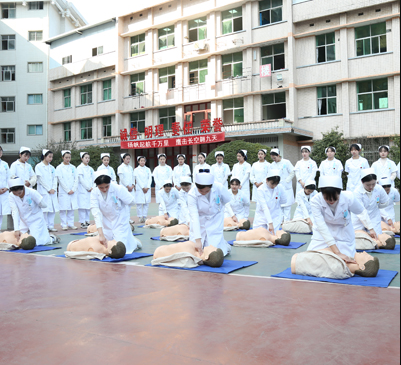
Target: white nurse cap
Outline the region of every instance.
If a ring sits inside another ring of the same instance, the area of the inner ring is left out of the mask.
[[[274,169],[270,169],[268,172],[267,176],[265,177],[267,178],[276,177],[280,177],[280,170]]]
[[[387,177],[383,177],[383,178],[379,180],[379,183],[381,186],[392,185],[392,181],[391,179]]]
[[[51,151],[50,150],[44,149],[42,151],[42,155],[45,156],[47,152]]]
[[[192,180],[190,176],[182,176],[180,180],[181,184],[183,183],[187,183],[192,184]]]
[[[20,149],[19,153],[22,154],[20,153],[27,152],[31,152],[31,149],[28,147],[24,147],[23,145]]]
[[[121,159],[124,159],[124,156],[129,155],[128,153],[122,153],[121,155],[120,153]]]
[[[207,186],[209,185],[213,185],[214,181],[214,176],[210,173],[204,172],[196,175],[195,182],[199,185]]]
[[[317,184],[315,180],[309,179],[311,180],[307,180],[305,184],[305,186],[313,185],[317,186]]]
[[[71,151],[69,150],[62,150],[61,153],[63,158],[66,153],[67,153],[71,154]]]
[[[330,188],[328,187],[337,188],[343,190],[343,182],[341,177],[339,176],[321,176],[319,182],[319,187],[320,189],[325,188]]]
[[[265,155],[267,155],[267,149],[261,149],[257,152],[264,152]]]
[[[225,152],[221,151],[217,151],[216,153],[215,151],[215,157],[219,156],[217,155],[223,155],[221,156],[225,157]]]
[[[378,150],[379,150],[380,153],[381,148],[385,147],[385,149],[386,147],[389,152],[390,150],[390,146],[388,145],[384,145],[380,146]]]
[[[370,168],[362,170],[361,178],[363,179],[364,178],[369,175],[376,175],[376,173],[374,169],[373,168]]]
[[[142,157],[143,158],[146,160],[146,157],[144,156],[138,156],[137,159],[138,163]]]
[[[167,179],[166,181],[165,179],[163,186],[169,184],[173,185],[173,183],[171,179]]]
[[[328,151],[328,149],[333,149],[336,154],[336,148],[332,146],[330,146],[331,147],[327,147],[325,150],[326,155]]]
[[[110,157],[110,154],[108,153],[102,153],[101,155],[101,159],[103,159],[105,157]]]
[[[272,150],[271,148],[270,154],[275,153],[279,155],[281,155],[280,151],[281,150],[277,148],[273,148]]]
[[[9,188],[20,186],[24,186],[24,182],[21,178],[14,176],[8,180],[8,184]]]
[[[311,151],[311,147],[309,146],[302,146],[301,148],[301,152],[303,149],[307,149],[310,153]]]
[[[247,150],[240,150],[245,154],[243,155],[247,156],[248,152]]]
[[[207,154],[202,152],[199,153],[199,154],[204,156],[205,160],[207,158]]]
[[[184,154],[178,154],[176,158],[177,158],[177,161],[180,157],[184,157],[182,158],[186,159],[186,155]]]
[[[165,156],[163,157],[167,158],[166,154],[162,153],[160,154],[158,154],[157,157],[159,160],[161,156],[162,157]]]
[[[85,154],[89,154],[86,152],[80,152],[80,158],[82,159]]]
[[[101,169],[103,170],[96,171],[94,174],[94,181],[101,176],[106,176],[111,177],[111,176],[108,170],[106,169]]]

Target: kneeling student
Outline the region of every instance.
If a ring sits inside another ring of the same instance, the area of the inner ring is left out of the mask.
[[[230,184],[231,188],[229,191],[231,198],[230,204],[226,206],[225,213],[225,219],[228,219],[228,221],[231,222],[231,218],[235,223],[240,223],[240,226],[244,226],[250,228],[250,223],[248,219],[249,210],[250,204],[250,200],[247,194],[240,190],[241,184],[240,180],[236,178],[232,179]],[[225,220],[225,228],[227,226]]]
[[[188,194],[192,187],[192,180],[190,176],[185,176],[181,177],[181,189],[178,194],[180,199],[179,199],[178,203],[180,208],[180,212],[179,221],[180,224],[189,225],[190,221],[188,206]]]
[[[166,218],[166,220],[170,218],[178,219],[180,215],[179,212],[179,202],[180,198],[179,193],[177,189],[173,187],[173,182],[170,180],[166,180],[164,184],[163,188],[159,193],[159,198],[160,202],[159,207],[159,215],[162,216],[164,215]]]
[[[382,221],[392,228],[394,228],[396,221],[395,211],[394,206],[395,203],[400,202],[400,194],[397,189],[392,187],[392,179],[385,177],[381,179],[380,178],[379,183],[383,188],[387,194],[390,200],[389,204],[386,208],[380,209]]]

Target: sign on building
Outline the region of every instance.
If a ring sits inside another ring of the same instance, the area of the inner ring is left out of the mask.
[[[260,77],[268,77],[272,76],[271,65],[272,64],[268,64],[260,66]]]

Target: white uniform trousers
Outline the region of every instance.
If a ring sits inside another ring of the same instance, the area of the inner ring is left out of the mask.
[[[60,210],[60,214],[61,224],[63,228],[68,227],[73,227],[74,225],[74,210]]]
[[[138,218],[147,218],[148,214],[149,206],[149,204],[137,204],[137,214]]]
[[[52,229],[54,228],[55,212],[44,212],[44,218],[48,229]]]
[[[284,222],[290,221],[291,219],[291,208],[293,207],[289,206],[284,206],[286,207],[281,207],[282,212],[284,217]]]
[[[79,222],[82,224],[86,224],[84,223],[89,222],[90,218],[90,209],[78,209],[79,217]]]

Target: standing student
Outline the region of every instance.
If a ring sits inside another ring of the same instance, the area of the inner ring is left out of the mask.
[[[392,182],[390,178],[385,177],[380,180],[379,183],[383,188],[386,192],[388,196],[390,201],[389,205],[385,208],[380,209],[382,220],[384,222],[393,228],[396,221],[394,205],[395,203],[400,202],[400,194],[397,189],[392,187],[391,184]]]
[[[225,152],[221,151],[217,151],[216,153],[215,151],[216,164],[212,165],[211,169],[211,173],[214,177],[216,182],[218,182],[222,184],[227,190],[228,188],[228,178],[231,174],[231,171],[229,165],[224,163]]]
[[[97,169],[97,171],[106,170],[108,171],[112,180],[112,181],[116,182],[116,174],[113,168],[109,165],[110,163],[110,154],[108,153],[102,153],[101,155],[102,165],[100,165]]]
[[[315,180],[307,180],[305,183],[305,188],[297,192],[296,198],[296,202],[298,205],[295,212],[293,219],[302,219],[306,220],[311,227],[313,227],[313,217],[311,207],[311,199],[315,197],[318,194],[316,190],[316,184]]]
[[[134,170],[130,164],[131,158],[130,154],[126,153],[122,153],[121,156],[122,164],[118,167],[117,171],[117,175],[118,175],[120,180],[119,184],[127,188],[128,192],[135,197],[136,197],[136,193],[135,178]]]
[[[159,194],[161,189],[162,189],[165,181],[168,180],[172,180],[173,171],[171,167],[170,166],[166,164],[167,158],[168,157],[164,154],[159,154],[158,157],[159,165],[155,168],[153,172],[153,176],[155,181],[156,201],[159,205],[160,201]]]
[[[181,188],[182,188],[179,192],[179,206],[180,211],[179,224],[185,224],[189,226],[190,222],[190,219],[188,207],[188,201],[189,191],[191,190],[192,186],[192,181],[191,177],[185,176],[181,178]]]
[[[345,171],[348,175],[347,187],[347,191],[354,191],[362,185],[361,178],[362,180],[362,174],[363,170],[368,169],[370,166],[368,161],[364,158],[359,155],[362,149],[362,144],[352,144],[350,147],[350,151],[353,157],[346,161],[345,167]]]
[[[291,208],[295,201],[293,186],[293,179],[295,175],[294,167],[290,161],[283,158],[281,156],[280,150],[277,148],[271,150],[270,154],[274,162],[270,165],[272,169],[280,171],[280,185],[284,186],[286,197],[286,202],[282,206],[284,221],[289,221],[291,218]]]
[[[315,180],[318,168],[316,162],[310,158],[311,151],[312,151],[310,146],[302,146],[301,149],[302,159],[296,163],[294,171],[295,171],[297,182],[297,186],[296,193],[304,190],[306,182],[310,180]]]
[[[76,167],[70,164],[71,158],[71,151],[67,150],[61,151],[63,161],[56,169],[56,175],[60,187],[58,197],[59,201],[60,217],[63,232],[69,229],[77,230],[74,224],[74,210],[78,209],[78,201],[76,192],[78,188],[78,175]]]
[[[20,157],[19,159],[11,164],[10,171],[10,177],[16,176],[20,177],[25,182],[25,186],[33,188],[36,184],[37,178],[32,167],[28,162],[28,161],[31,156],[31,149],[27,147],[21,147],[19,155]]]
[[[186,163],[185,165],[186,155],[182,154],[178,154],[177,157],[178,165],[174,167],[173,174],[173,184],[178,191],[182,190],[181,189],[180,181],[183,176],[191,176],[191,172],[190,168]]]
[[[94,172],[93,168],[89,166],[90,159],[90,155],[86,152],[80,152],[80,155],[82,163],[77,167],[78,179],[79,182],[78,187],[78,204],[79,220],[82,229],[86,229],[90,224],[90,195],[93,189]]]
[[[258,151],[258,161],[253,164],[251,171],[250,180],[253,186],[252,193],[252,201],[257,203],[257,192],[258,188],[264,184],[269,170],[270,164],[266,161],[267,149],[262,149]]]
[[[51,164],[53,157],[53,152],[47,149],[43,149],[41,158],[42,162],[37,165],[35,169],[35,172],[37,176],[37,190],[41,195],[46,206],[46,208],[42,208],[43,213],[47,228],[49,232],[57,232],[57,229],[54,228],[54,224],[55,216],[56,212],[59,212],[59,206],[57,196],[57,186],[58,186],[56,174],[56,170]]]
[[[180,201],[179,191],[173,187],[173,184],[171,180],[166,180],[160,194],[159,214],[160,216],[164,215],[166,219],[173,218],[179,220],[180,215],[179,208],[179,199]]]
[[[210,165],[206,163],[207,154],[202,152],[198,154],[198,165],[195,167],[193,175],[194,179],[201,169],[203,170],[207,170],[207,169],[211,170],[211,166]]]
[[[2,161],[3,150],[0,145],[0,231],[2,225],[3,215],[7,215],[11,214],[11,211],[9,203],[9,192],[8,181],[10,177],[10,172],[8,164],[4,161]]]
[[[248,217],[249,211],[250,201],[249,197],[240,190],[241,183],[237,178],[232,179],[230,184],[231,188],[229,191],[229,195],[231,196],[230,204],[226,206],[225,213],[225,218],[229,218],[235,216],[239,222],[244,219],[248,220],[249,216]]]
[[[326,148],[325,152],[327,156],[327,159],[323,161],[322,162],[319,168],[319,169],[321,176],[337,176],[342,177],[342,173],[344,169],[342,164],[341,161],[335,158],[336,152],[336,148],[331,146],[331,147]]]
[[[139,223],[145,223],[147,218],[148,213],[149,205],[151,201],[151,195],[152,175],[151,171],[146,165],[146,157],[140,155],[137,159],[139,166],[134,170],[134,174],[137,188],[136,193],[137,215],[139,219]]]
[[[389,177],[392,181],[392,187],[396,187],[394,182],[397,175],[397,167],[394,161],[390,160],[388,157],[390,150],[390,146],[384,145],[379,147],[379,152],[380,156],[379,160],[373,163],[372,167],[375,171],[378,181],[384,177]]]
[[[232,173],[232,179],[238,179],[241,183],[240,189],[247,198],[250,199],[250,176],[252,168],[250,164],[247,161],[248,157],[247,156],[248,150],[240,150],[237,154],[238,163],[234,165]],[[246,213],[249,217],[249,206]]]

